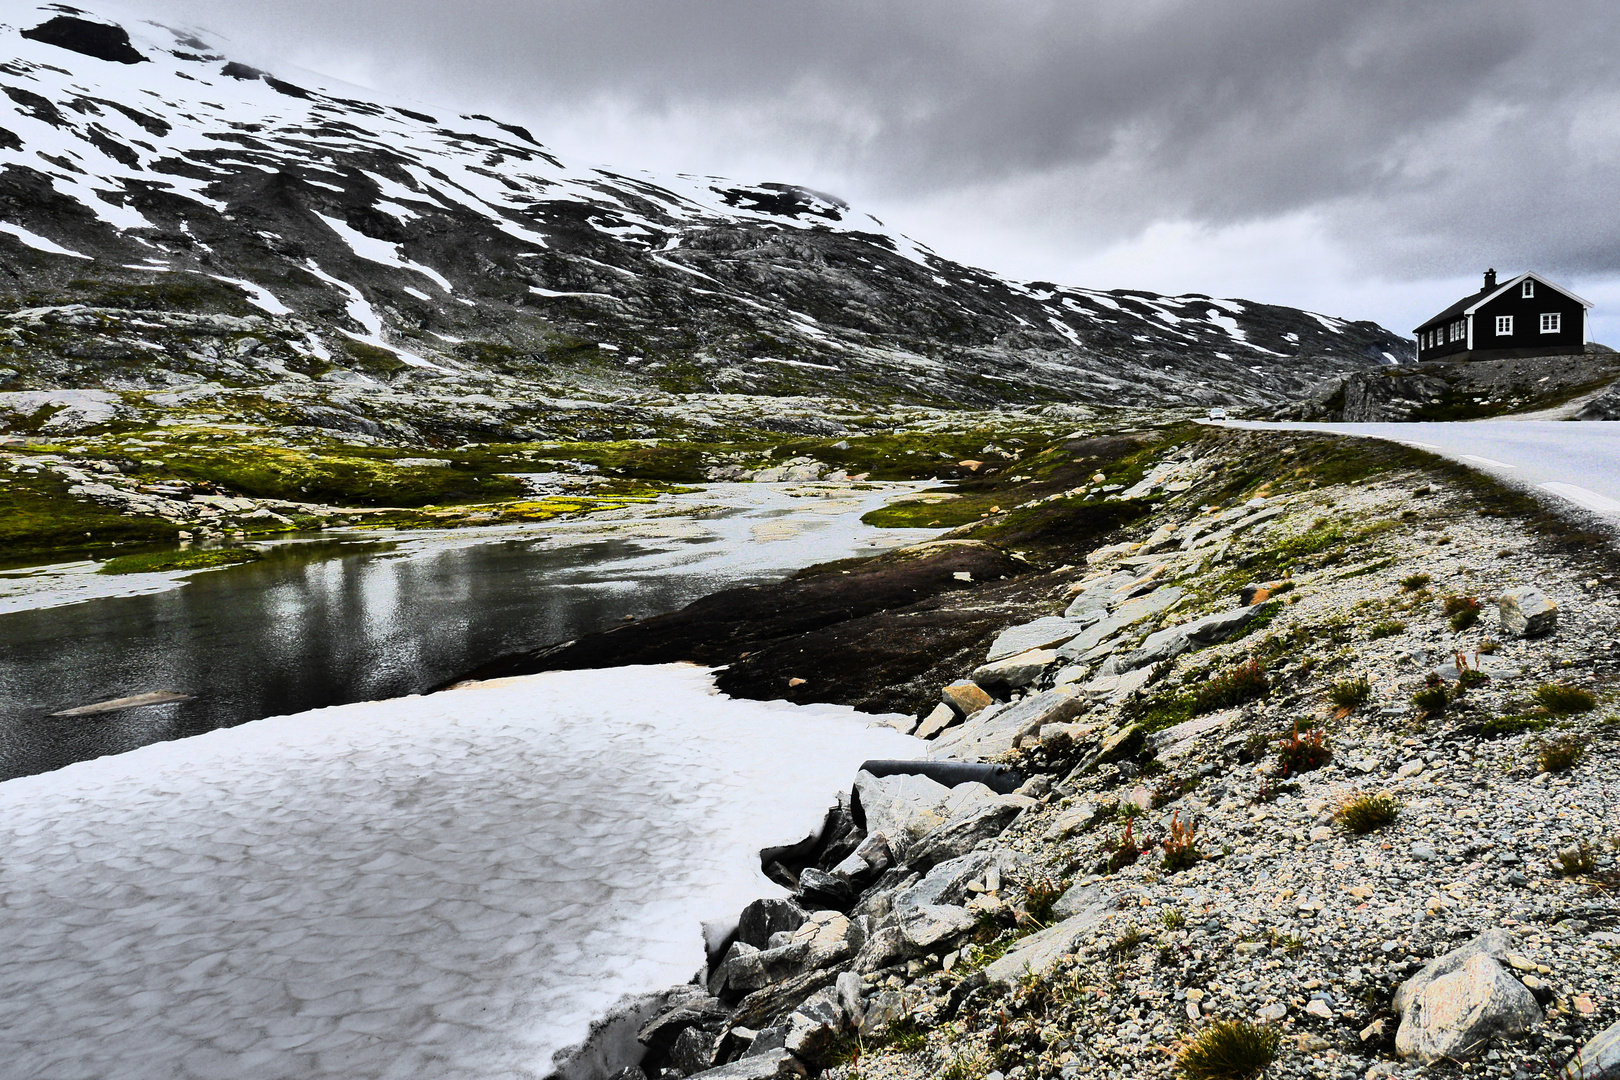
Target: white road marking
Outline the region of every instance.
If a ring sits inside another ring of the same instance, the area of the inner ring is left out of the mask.
[[[1543,489],[1591,510],[1604,513],[1620,513],[1620,502],[1578,486],[1555,482],[1538,485]]]
[[[1479,463],[1493,467],[1513,469],[1517,467],[1516,466],[1490,458],[1477,455],[1465,454],[1460,455],[1463,459]]]

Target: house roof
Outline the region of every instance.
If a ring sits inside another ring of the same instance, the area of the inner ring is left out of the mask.
[[[1481,290],[1460,300],[1415,328],[1414,333],[1419,334],[1439,324],[1447,323],[1461,316],[1471,315],[1480,307],[1514,288],[1527,279],[1533,280],[1579,302],[1586,308],[1591,308],[1594,304],[1531,271],[1511,279],[1492,290]]]

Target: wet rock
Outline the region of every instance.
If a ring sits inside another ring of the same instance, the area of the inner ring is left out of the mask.
[[[1036,649],[976,668],[971,675],[972,681],[985,689],[1018,689],[1033,683],[1046,668],[1057,662],[1057,652],[1050,649]]]
[[[1504,591],[1498,599],[1499,614],[1502,627],[1507,632],[1523,637],[1538,637],[1554,632],[1557,624],[1558,605],[1538,589],[1532,586],[1523,586]]]
[[[1584,1045],[1564,1067],[1559,1075],[1564,1080],[1620,1080],[1620,1023],[1616,1023],[1603,1031]]]
[[[1521,1035],[1533,1029],[1542,1019],[1541,1010],[1530,991],[1497,960],[1512,953],[1512,938],[1506,931],[1496,927],[1461,947],[1430,962],[1398,989],[1391,1007],[1401,1017],[1394,1048],[1401,1057],[1429,1064],[1446,1059],[1463,1059],[1476,1051],[1494,1035]]]
[[[691,1075],[713,1067],[720,1036],[719,1031],[708,1031],[695,1027],[688,1027],[679,1033],[666,1058],[668,1066],[678,1069],[683,1075]]]

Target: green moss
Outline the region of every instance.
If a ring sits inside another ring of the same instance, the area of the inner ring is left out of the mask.
[[[121,574],[201,569],[259,560],[263,556],[259,552],[246,549],[206,549],[202,550],[179,550],[120,556],[106,561],[97,571],[102,574]]]
[[[49,554],[93,550],[117,544],[173,541],[177,527],[159,519],[129,517],[71,496],[61,478],[42,472],[38,475],[8,474],[9,482],[0,485],[0,560],[11,563],[32,561]]]

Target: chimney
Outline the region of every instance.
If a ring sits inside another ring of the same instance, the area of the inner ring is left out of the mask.
[[[1497,285],[1497,276],[1494,268],[1486,270],[1484,274],[1484,285],[1482,291],[1488,291],[1494,289]]]

